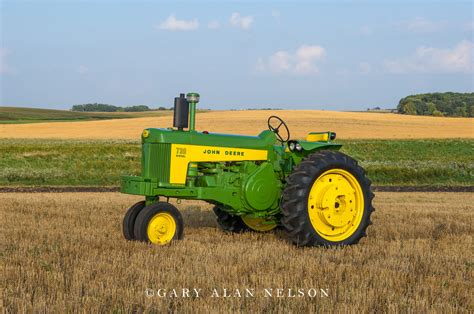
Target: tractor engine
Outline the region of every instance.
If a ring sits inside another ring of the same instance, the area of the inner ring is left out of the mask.
[[[235,214],[252,213],[256,211],[261,211],[267,213],[273,210],[278,213],[278,206],[282,184],[271,164],[267,162],[260,162],[243,161],[239,162],[217,162],[213,163],[209,162],[195,163],[190,165],[188,172],[187,182],[187,186],[206,187],[225,188],[234,190],[240,197],[242,203],[242,207],[238,209],[234,209],[228,208],[227,210],[235,213]]]

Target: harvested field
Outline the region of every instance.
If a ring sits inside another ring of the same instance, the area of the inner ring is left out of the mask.
[[[83,312],[113,311],[122,312],[149,310],[159,312],[214,312],[218,311],[285,312],[331,311],[344,312],[473,312],[474,308],[472,300],[474,195],[467,193],[380,193],[375,198],[374,224],[369,229],[369,235],[356,246],[339,249],[310,248],[298,249],[282,240],[279,232],[266,233],[226,234],[218,230],[209,206],[198,202],[184,202],[180,205],[185,223],[185,239],[167,247],[156,247],[124,240],[121,233],[121,222],[125,209],[140,198],[114,193],[39,193],[33,194],[17,193],[0,194],[2,298],[1,303],[3,310],[15,312]],[[159,288],[167,289],[168,294],[174,289],[191,288],[202,289],[198,298],[157,297],[156,293]],[[288,297],[289,289],[324,289],[328,295],[319,293],[314,297]],[[255,289],[255,297],[222,297],[224,288],[234,295],[236,290]],[[273,289],[273,297],[265,297],[264,288]],[[284,288],[284,297],[276,297],[276,288]],[[146,288],[152,289],[154,297],[145,297]],[[218,289],[220,298],[210,297],[214,289]]]
[[[287,121],[293,138],[304,138],[309,131],[336,131],[340,139],[392,139],[437,138],[474,138],[474,118],[450,118],[404,115],[381,113],[345,112],[310,110],[250,110],[248,111],[215,111],[197,114],[196,129],[201,130],[207,130],[211,132],[236,134],[255,135],[267,128],[266,120],[270,115],[275,114]],[[16,125],[0,125],[0,138],[65,138],[88,139],[139,139],[142,129],[150,127],[172,127],[173,116],[97,121],[40,123]]]

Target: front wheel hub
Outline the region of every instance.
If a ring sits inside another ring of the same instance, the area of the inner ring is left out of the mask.
[[[175,234],[176,230],[176,223],[172,215],[166,212],[162,212],[157,214],[153,216],[148,225],[147,232],[147,236],[151,243],[156,244],[165,244],[170,242],[173,238]]]

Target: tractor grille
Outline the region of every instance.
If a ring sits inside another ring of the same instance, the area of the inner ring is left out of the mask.
[[[157,178],[159,182],[168,183],[170,175],[170,164],[171,144],[165,144],[143,143],[142,164],[142,175],[146,178],[151,178],[149,179]]]

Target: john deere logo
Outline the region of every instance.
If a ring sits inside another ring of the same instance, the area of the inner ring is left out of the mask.
[[[218,155],[235,156],[244,156],[244,152],[243,151],[229,150],[225,150],[223,151],[215,149],[205,149],[203,152],[203,154],[212,155]]]
[[[176,157],[178,157],[185,158],[186,156],[186,148],[181,147],[177,147],[176,153]]]
[[[220,155],[220,150],[216,150],[206,149],[203,151],[203,154],[214,155]]]

